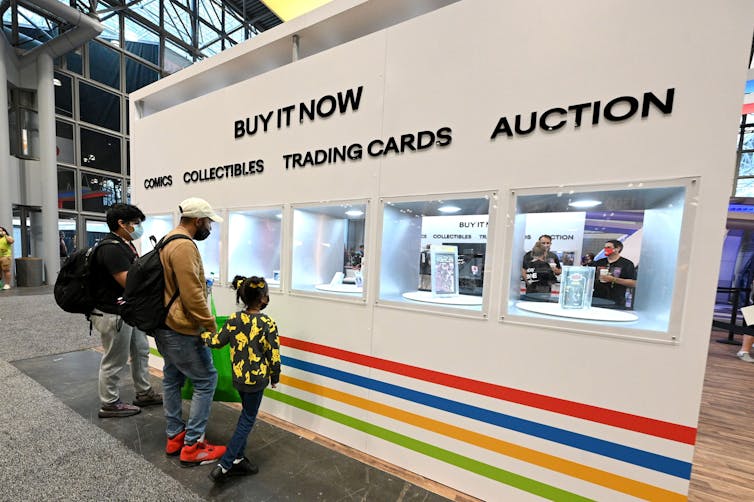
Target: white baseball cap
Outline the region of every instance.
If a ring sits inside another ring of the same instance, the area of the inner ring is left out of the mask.
[[[218,215],[212,208],[208,202],[200,198],[193,197],[184,200],[179,205],[179,209],[182,217],[193,218],[201,218],[205,217],[209,218],[213,221],[218,223],[223,222],[223,218]]]

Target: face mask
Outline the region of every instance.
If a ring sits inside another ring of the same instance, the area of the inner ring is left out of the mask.
[[[134,224],[134,228],[133,232],[130,232],[129,234],[132,240],[136,240],[140,239],[143,235],[144,231],[142,226],[140,222],[139,224],[135,225]]]
[[[604,248],[604,254],[607,256],[611,256],[615,251],[615,249],[613,248]]]
[[[210,225],[208,225],[197,229],[197,230],[194,236],[194,239],[198,241],[202,241],[209,237],[210,233],[211,233],[211,229]]]

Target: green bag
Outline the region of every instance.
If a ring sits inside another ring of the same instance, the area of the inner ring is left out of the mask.
[[[233,402],[240,402],[241,400],[237,390],[233,386],[233,378],[229,344],[217,349],[211,349],[214,365],[218,374],[217,384],[213,398],[214,401]],[[216,326],[219,331],[227,321],[227,316],[217,316],[213,297],[210,295],[211,311],[216,318]],[[191,380],[187,378],[181,391],[182,399],[191,400],[193,393],[193,386]]]

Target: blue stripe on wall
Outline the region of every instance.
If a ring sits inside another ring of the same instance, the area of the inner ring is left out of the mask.
[[[342,371],[287,356],[281,356],[282,363],[287,366],[341,381],[469,418],[601,455],[688,480],[691,473],[691,463],[573,432],[473,406]]]

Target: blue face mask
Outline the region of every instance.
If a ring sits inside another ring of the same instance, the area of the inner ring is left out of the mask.
[[[139,224],[135,225],[134,226],[134,230],[129,234],[132,240],[137,240],[143,236],[144,231],[142,226],[140,222]]]

